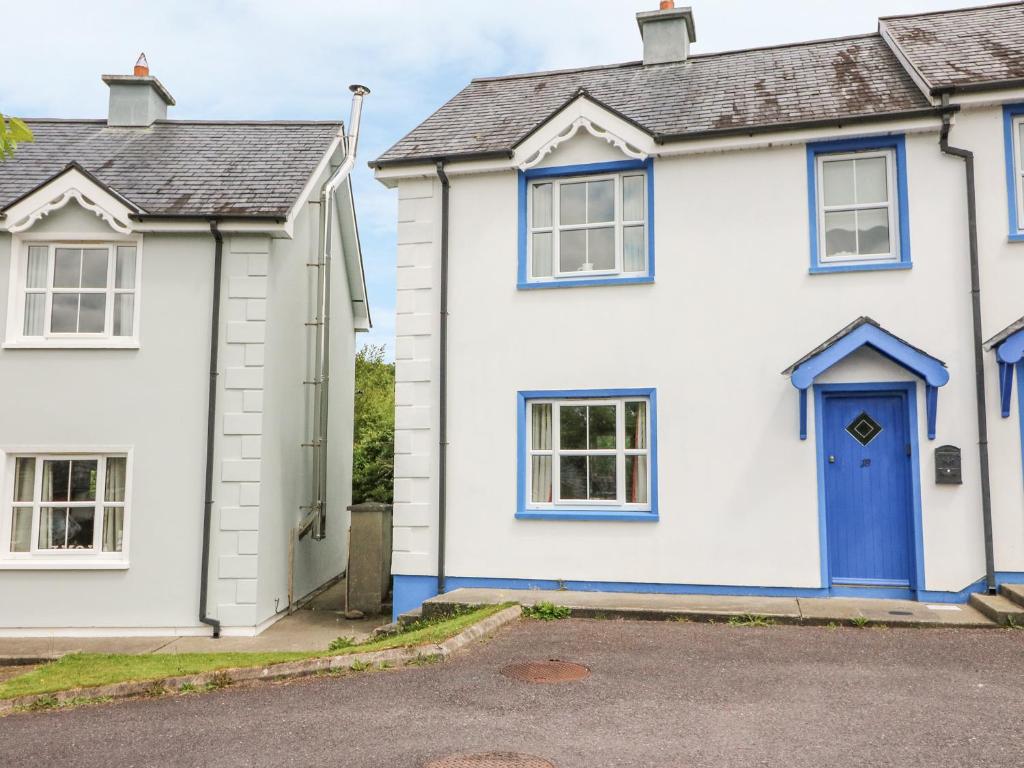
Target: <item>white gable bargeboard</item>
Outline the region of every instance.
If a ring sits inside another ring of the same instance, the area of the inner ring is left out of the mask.
[[[129,216],[139,210],[100,184],[76,166],[69,166],[66,170],[4,210],[4,226],[9,233],[18,233],[26,231],[36,223],[73,201],[103,219],[115,232],[124,235],[133,231]]]

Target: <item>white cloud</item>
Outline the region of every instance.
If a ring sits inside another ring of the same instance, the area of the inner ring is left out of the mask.
[[[353,0],[179,0],[172,2],[128,0],[61,1],[8,3],[4,8],[4,67],[0,68],[0,112],[25,116],[100,117],[106,113],[107,91],[98,78],[103,73],[129,73],[140,50],[147,52],[153,72],[178,99],[172,118],[348,118],[348,83],[363,82],[374,91],[366,103],[360,153],[363,160],[378,155],[476,76],[620,62],[640,58],[641,46],[634,13],[657,8],[657,0],[521,0],[514,2],[459,0],[360,2]],[[989,0],[718,0],[693,0],[699,53],[874,31],[877,16],[982,4]],[[362,161],[354,175],[377,338],[392,329],[387,319],[393,310],[394,194],[376,185]],[[45,26],[45,36],[30,33]]]

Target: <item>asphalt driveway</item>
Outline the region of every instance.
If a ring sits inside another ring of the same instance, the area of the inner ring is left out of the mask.
[[[775,627],[758,628],[700,624],[565,620],[553,622],[521,621],[444,664],[230,689],[203,695],[175,696],[0,718],[0,764],[7,766],[319,766],[413,768],[450,753],[513,751],[542,756],[561,768],[688,766],[815,766],[1021,766],[1024,754],[1024,631]],[[558,685],[533,685],[510,680],[498,672],[509,661],[553,658],[582,662],[593,670],[588,680]]]

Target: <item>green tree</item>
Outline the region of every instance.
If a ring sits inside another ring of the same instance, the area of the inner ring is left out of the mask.
[[[6,117],[0,112],[0,161],[13,157],[18,144],[25,142],[32,142],[34,137],[29,127],[22,120],[12,117]]]
[[[385,361],[385,345],[366,345],[357,352],[355,364],[355,404],[353,466],[353,504],[368,501],[391,503],[393,498],[394,428],[394,398],[395,365]]]

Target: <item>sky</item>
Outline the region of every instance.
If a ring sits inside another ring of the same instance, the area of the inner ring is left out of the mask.
[[[353,179],[374,327],[360,342],[386,345],[388,357],[393,356],[396,194],[375,181],[367,164],[476,77],[632,61],[643,55],[634,13],[658,8],[657,0],[330,0],[133,0],[42,0],[7,4],[4,9],[4,64],[0,69],[0,113],[26,117],[100,118],[106,115],[107,91],[100,74],[129,74],[139,53],[145,51],[152,71],[176,98],[170,119],[349,119],[349,83],[361,83],[372,89],[364,104],[358,160]],[[697,37],[692,53],[705,53],[876,31],[877,17],[986,4],[984,0],[691,0]],[[28,34],[46,20],[45,36]]]

